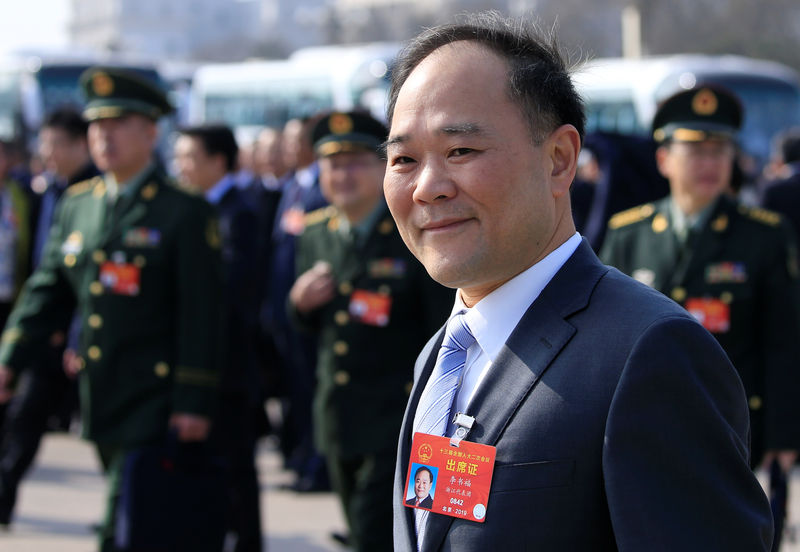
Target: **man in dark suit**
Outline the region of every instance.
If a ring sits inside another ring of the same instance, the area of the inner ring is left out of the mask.
[[[414,490],[415,496],[409,499],[404,502],[408,505],[430,510],[433,506],[433,500],[429,493],[433,479],[432,473],[429,468],[422,466],[417,469],[414,475]]]
[[[175,145],[175,157],[180,183],[190,189],[203,194],[216,209],[218,213],[222,255],[224,291],[222,309],[223,331],[221,393],[219,414],[211,434],[211,442],[219,448],[225,462],[227,497],[226,520],[227,530],[234,545],[230,549],[239,552],[261,551],[262,547],[258,480],[255,462],[256,424],[264,407],[255,355],[258,321],[258,303],[262,274],[253,266],[258,255],[258,216],[245,191],[236,186],[234,175],[238,150],[236,140],[230,128],[222,125],[209,125],[182,129]]]
[[[75,311],[80,315],[79,385],[84,436],[95,442],[109,476],[107,509],[99,547],[102,552],[115,550],[116,521],[124,466],[132,451],[148,445],[162,445],[171,430],[181,442],[206,441],[217,399],[220,282],[219,237],[215,213],[209,203],[176,188],[152,158],[158,134],[156,120],[172,110],[164,91],[133,73],[118,68],[92,67],[83,74],[80,82],[88,101],[83,115],[89,120],[89,152],[103,175],[72,187],[62,199],[39,267],[28,280],[0,339],[0,400],[8,400],[15,377],[30,365],[55,331],[65,331]]]
[[[321,189],[332,206],[309,214],[297,250],[297,279],[289,294],[290,312],[300,327],[318,337],[317,384],[314,400],[315,447],[325,455],[333,488],[339,496],[349,526],[353,549],[359,552],[391,549],[392,508],[391,501],[396,438],[412,381],[411,366],[417,351],[446,316],[452,293],[432,280],[405,246],[383,200],[382,186],[385,164],[378,149],[386,137],[386,126],[365,113],[333,113],[321,120],[314,128],[314,144],[319,160]],[[405,346],[389,355],[385,354],[401,341]]]
[[[394,71],[388,112],[392,121],[387,146],[386,198],[405,242],[436,280],[458,290],[451,324],[431,339],[417,359],[415,381],[401,431],[395,479],[394,545],[396,551],[573,550],[768,550],[772,535],[769,505],[748,464],[748,412],[740,380],[718,343],[688,313],[660,294],[601,264],[573,227],[569,199],[584,123],[583,111],[564,64],[551,42],[525,30],[523,24],[483,14],[463,23],[426,30],[401,54]],[[404,497],[413,435],[435,413],[444,421],[442,436],[457,437],[451,415],[458,413],[462,431],[473,421],[465,439],[494,449],[493,475],[481,523],[404,506]],[[462,342],[460,369],[436,356],[448,356],[454,342]]]
[[[74,406],[76,390],[74,382],[61,367],[66,340],[64,332],[56,332],[49,341],[40,359],[24,373],[18,392],[9,403],[0,443],[0,524],[9,524],[16,499],[18,484],[35,457],[42,436],[52,416],[69,416]],[[40,209],[33,245],[34,265],[38,265],[52,224],[57,202],[67,188],[100,174],[89,156],[87,137],[88,124],[77,110],[62,107],[48,115],[39,133],[39,151],[47,172],[40,176],[44,189],[41,196]]]

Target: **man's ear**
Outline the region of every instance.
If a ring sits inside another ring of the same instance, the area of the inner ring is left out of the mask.
[[[660,173],[664,178],[668,179],[670,178],[669,149],[669,145],[664,144],[658,147],[655,155],[657,167]]]
[[[552,163],[551,182],[553,196],[557,198],[568,194],[570,186],[574,179],[577,169],[577,161],[580,150],[580,136],[574,125],[566,124],[558,128],[548,137],[547,142],[549,146],[548,151]]]

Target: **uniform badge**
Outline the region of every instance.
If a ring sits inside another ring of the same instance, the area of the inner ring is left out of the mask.
[[[450,438],[420,433],[416,433],[413,439],[408,472],[402,500],[404,506],[424,509],[436,513],[480,523],[485,522],[496,454],[496,447],[462,440],[457,446],[452,446]]]
[[[727,214],[722,214],[712,221],[711,225],[712,229],[716,232],[722,232],[727,229],[729,221]]]
[[[730,306],[726,303],[719,299],[713,298],[690,298],[686,300],[685,309],[693,316],[711,333],[726,333],[730,328]]]
[[[61,250],[64,255],[77,255],[82,251],[83,239],[82,233],[79,231],[74,231],[68,235],[68,236],[61,246]]]
[[[662,233],[668,228],[669,224],[668,219],[663,214],[659,214],[654,217],[651,225],[652,229],[655,233]]]
[[[392,301],[391,296],[384,294],[372,292],[360,289],[356,289],[352,293],[348,310],[353,321],[359,322],[368,325],[380,327],[384,327],[389,325]]]
[[[705,281],[710,284],[725,283],[742,283],[746,282],[748,278],[746,266],[743,262],[722,262],[712,265],[708,265],[705,270]]]
[[[707,88],[703,88],[692,98],[692,109],[696,114],[706,116],[714,114],[717,110],[718,106],[718,100],[714,92]]]
[[[107,261],[101,265],[100,270],[99,280],[103,287],[112,293],[120,295],[135,296],[139,294],[140,288],[140,268],[132,264]]]
[[[161,239],[161,234],[160,230],[143,227],[138,227],[127,230],[123,237],[123,245],[127,247],[146,248],[159,247]]]
[[[341,113],[335,113],[330,116],[329,121],[329,128],[332,133],[337,134],[346,134],[352,131],[353,127],[353,121],[347,114]]]
[[[114,90],[114,82],[108,74],[98,71],[92,76],[91,83],[93,92],[98,96],[104,97],[112,94]]]
[[[406,273],[406,263],[404,259],[386,258],[370,261],[367,266],[368,275],[372,278],[402,278]]]
[[[631,275],[634,279],[650,287],[653,287],[655,279],[655,273],[652,269],[641,268],[633,271]]]

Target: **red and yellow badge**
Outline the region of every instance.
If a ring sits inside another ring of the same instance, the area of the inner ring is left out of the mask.
[[[390,295],[382,293],[378,293],[360,289],[353,290],[348,310],[351,316],[352,320],[368,325],[380,327],[384,327],[389,324],[391,311],[392,299]]]
[[[703,116],[711,115],[717,111],[718,105],[718,100],[713,91],[707,88],[704,88],[696,93],[692,100],[692,108],[695,113],[699,115],[705,115]]]
[[[730,327],[730,306],[720,299],[712,298],[688,298],[684,307],[711,333],[726,333]]]
[[[125,263],[117,263],[108,261],[101,264],[99,279],[103,287],[114,294],[130,296],[135,296],[139,294],[140,288],[140,268],[133,264]]]
[[[335,113],[330,116],[328,124],[331,132],[335,134],[345,134],[351,132],[353,128],[353,122],[350,116],[342,113]]]
[[[420,433],[416,433],[414,437],[403,499],[403,504],[408,507],[425,509],[437,513],[481,523],[485,521],[496,453],[496,447],[465,441],[461,441],[458,447],[450,445],[450,438]]]
[[[114,91],[114,85],[113,81],[109,75],[103,72],[97,72],[92,77],[92,89],[95,94],[99,96],[109,96]]]

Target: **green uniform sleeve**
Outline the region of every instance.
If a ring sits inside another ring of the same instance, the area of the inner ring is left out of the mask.
[[[0,341],[0,364],[6,365],[16,374],[32,363],[38,353],[43,350],[45,343],[57,332],[66,332],[76,305],[75,295],[62,269],[64,258],[60,248],[64,240],[65,215],[62,204],[59,204],[51,231],[47,240],[40,265],[26,282],[7,322]]]

